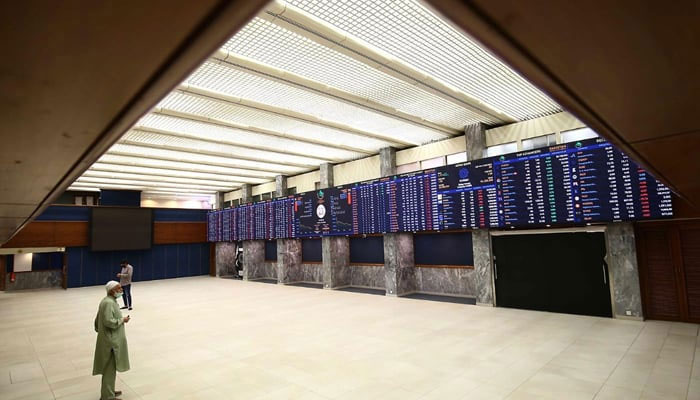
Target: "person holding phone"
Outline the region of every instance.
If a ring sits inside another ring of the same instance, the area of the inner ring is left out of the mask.
[[[130,370],[127,342],[125,332],[125,324],[130,321],[130,316],[123,317],[117,302],[118,298],[122,296],[123,290],[117,281],[109,281],[105,286],[108,295],[101,300],[94,323],[94,328],[98,335],[97,336],[92,375],[102,375],[101,388],[101,400],[119,400],[116,396],[121,395],[121,391],[115,391],[116,371],[123,372]]]
[[[123,296],[124,306],[120,309],[127,309],[132,310],[131,284],[133,273],[133,266],[130,265],[126,259],[125,259],[120,262],[121,268],[121,272],[116,275],[120,281],[120,285],[123,290],[124,295]]]

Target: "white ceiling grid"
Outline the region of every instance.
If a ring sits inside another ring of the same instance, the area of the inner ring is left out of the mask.
[[[374,1],[370,0],[275,0],[268,9],[252,20],[145,116],[70,187],[77,190],[126,189],[176,196],[199,196],[234,190],[244,183],[257,184],[272,181],[276,175],[294,175],[315,169],[325,162],[339,163],[376,154],[385,146],[404,148],[459,135],[466,125],[478,122],[498,126],[508,120],[525,120],[562,111],[558,105],[488,52],[416,0]],[[367,50],[361,54],[332,41],[312,27],[312,20]],[[402,63],[412,75],[381,65],[371,55],[383,54]],[[273,10],[290,10],[278,17]],[[416,76],[427,76],[425,81],[416,81]],[[476,108],[463,99],[477,102]]]

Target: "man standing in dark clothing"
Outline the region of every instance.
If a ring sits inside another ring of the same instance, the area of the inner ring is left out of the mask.
[[[132,310],[131,284],[133,273],[133,266],[130,265],[127,260],[121,260],[121,272],[116,275],[120,280],[120,285],[123,290],[124,307],[121,307],[121,309],[127,309]]]

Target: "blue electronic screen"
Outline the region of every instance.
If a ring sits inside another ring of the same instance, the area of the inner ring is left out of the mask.
[[[439,225],[439,230],[486,228],[495,228],[499,226],[497,196],[497,188],[492,161],[487,160],[471,161],[443,167],[437,168],[438,182],[437,198]]]
[[[477,160],[341,186],[302,193],[282,198],[209,213],[207,239],[213,241],[265,239],[428,231],[489,228],[518,228],[612,222],[617,221],[668,218],[673,216],[671,191],[603,139],[597,138]]]

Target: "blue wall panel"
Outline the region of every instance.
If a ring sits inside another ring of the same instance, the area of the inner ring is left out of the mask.
[[[153,263],[154,253],[151,251],[144,251],[141,257],[139,266],[138,271],[139,269],[139,281],[145,281],[153,279]]]
[[[154,209],[153,212],[154,221],[171,222],[207,222],[207,212],[210,210],[198,209]]]
[[[133,282],[156,279],[173,278],[208,274],[209,256],[209,243],[195,243],[193,244],[182,244],[156,245],[150,250],[123,252],[91,252],[88,247],[71,247],[66,249],[68,256],[68,287],[103,285],[110,280],[117,280],[116,275],[120,270],[120,261],[125,258],[134,266]]]
[[[82,260],[82,248],[77,248],[66,248],[67,258],[67,265],[69,266],[67,269],[67,286],[71,288],[81,286]]]
[[[119,206],[140,207],[141,199],[141,191],[121,190],[102,190],[100,196],[100,204],[107,206]]]
[[[36,218],[37,221],[88,221],[90,216],[90,207],[84,206],[49,206],[43,213]]]
[[[153,269],[152,279],[156,280],[157,279],[164,279],[165,277],[164,264],[165,266],[165,246],[154,246],[152,249],[153,262],[153,266],[152,271]]]
[[[90,221],[90,212],[91,206],[74,206],[68,205],[64,206],[56,205],[51,205],[41,215],[36,218],[37,221]],[[157,208],[153,210],[153,220],[157,222],[206,222],[208,210],[202,209],[161,209]]]
[[[420,265],[460,265],[473,266],[473,258],[472,237],[471,232],[458,232],[454,233],[422,234],[414,235],[415,264]]]
[[[173,278],[177,277],[178,257],[177,245],[166,245],[165,253],[165,258],[166,262],[164,266],[165,270],[165,278]]]
[[[200,275],[209,274],[210,252],[210,246],[207,242],[207,244],[200,244],[202,250],[200,252],[200,272],[199,270]]]

